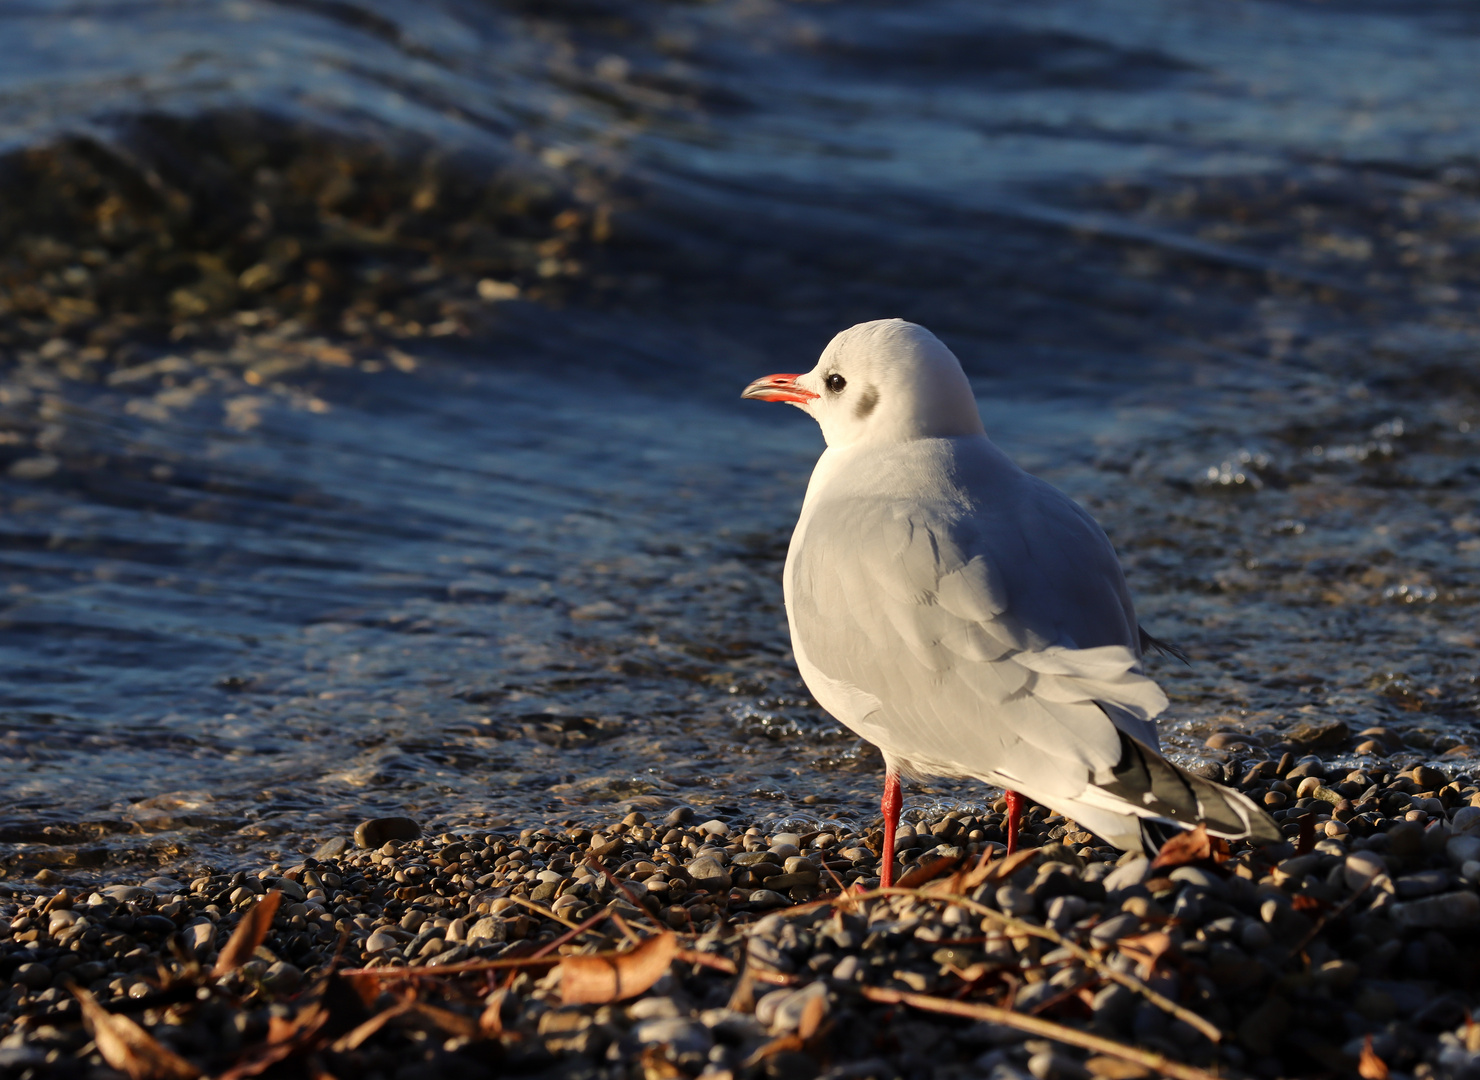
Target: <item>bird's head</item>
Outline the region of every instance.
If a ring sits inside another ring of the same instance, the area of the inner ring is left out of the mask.
[[[817,365],[805,375],[768,375],[749,384],[741,397],[794,404],[818,421],[829,448],[861,442],[900,442],[908,439],[983,434],[983,428],[972,390],[956,356],[937,338],[925,328],[896,318],[858,324],[836,335],[823,352]]]

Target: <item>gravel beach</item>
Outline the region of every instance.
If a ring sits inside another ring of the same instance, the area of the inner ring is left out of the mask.
[[[1451,3],[1011,4],[455,0],[88,5],[38,0],[0,14],[0,604],[0,1078],[354,1080],[542,1076],[570,1080],[1132,1080],[1143,1076],[1480,1080],[1480,317],[1480,162],[1468,118],[1480,108],[1475,14]],[[1154,863],[1107,849],[1072,822],[1033,811],[1023,854],[1004,859],[1000,793],[954,778],[908,786],[897,890],[879,892],[881,756],[824,715],[796,676],[778,580],[818,441],[811,422],[736,400],[758,374],[805,369],[838,329],[895,314],[929,326],[962,357],[992,439],[1105,525],[1148,630],[1191,656],[1146,661],[1169,698],[1162,745],[1179,764],[1244,789],[1272,811],[1287,841],[1262,851],[1184,838]]]
[[[699,817],[689,806],[630,813],[598,830],[553,825],[509,834],[468,829],[425,838],[411,819],[372,819],[293,866],[58,889],[54,878],[3,886],[0,967],[6,978],[0,1064],[12,1076],[248,1076],[269,1068],[315,1076],[825,1077],[1097,1077],[1343,1074],[1468,1078],[1480,1067],[1480,1031],[1470,1019],[1480,991],[1480,785],[1432,767],[1329,769],[1317,755],[1271,757],[1215,736],[1223,746],[1203,768],[1262,800],[1281,820],[1288,842],[1255,850],[1189,834],[1153,862],[1100,845],[1068,820],[1031,810],[1025,851],[1002,858],[1002,804],[912,820],[896,843],[901,886],[878,893],[878,831],[800,834]]]

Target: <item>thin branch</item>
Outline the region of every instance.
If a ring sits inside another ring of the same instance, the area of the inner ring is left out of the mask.
[[[984,1004],[964,1002],[922,994],[875,987],[861,987],[860,992],[866,999],[885,1004],[902,1004],[925,1011],[989,1021],[1069,1045],[1075,1046],[1139,1065],[1159,1075],[1181,1080],[1220,1080],[1209,1072],[1174,1061],[1164,1056],[1034,1016]]]
[[[1066,949],[1079,960],[1105,977],[1141,995],[1158,1007],[1192,1026],[1212,1042],[1218,1043],[1227,1037],[1221,1030],[1204,1018],[1165,997],[1134,976],[1111,967],[1077,944],[1052,930],[1009,916],[964,897],[897,888],[881,889],[863,895],[858,899],[867,899],[877,895],[908,895],[918,899],[939,901],[958,905],[1017,932],[1042,938]]]
[[[726,957],[680,948],[675,957],[682,961],[706,967],[727,974],[739,974],[738,965]],[[753,980],[779,986],[796,985],[796,978],[786,974],[756,970],[752,968],[750,973]]]

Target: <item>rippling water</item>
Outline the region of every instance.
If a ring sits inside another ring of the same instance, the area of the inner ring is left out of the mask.
[[[274,123],[490,163],[601,204],[611,226],[563,304],[504,301],[473,336],[401,340],[400,366],[327,364],[262,385],[230,376],[205,347],[149,343],[123,378],[78,379],[45,347],[8,356],[0,393],[8,477],[0,481],[1,833],[12,869],[294,851],[375,812],[406,811],[434,825],[577,818],[680,801],[727,815],[868,815],[879,761],[818,712],[794,676],[780,607],[779,564],[819,438],[805,418],[733,400],[753,375],[807,368],[832,332],[860,319],[902,314],[931,326],[964,358],[995,438],[1092,508],[1119,545],[1148,627],[1194,653],[1191,669],[1157,663],[1174,701],[1168,739],[1186,753],[1221,726],[1281,741],[1302,721],[1388,726],[1408,733],[1410,755],[1466,760],[1480,715],[1475,622],[1480,546],[1476,302],[1480,277],[1479,12],[1463,4],[821,3],[71,3],[35,0],[0,11],[0,147],[27,148],[81,133],[129,152],[139,118],[249,112]],[[982,798],[974,785],[939,784],[915,800]],[[276,348],[243,319],[241,348]]]

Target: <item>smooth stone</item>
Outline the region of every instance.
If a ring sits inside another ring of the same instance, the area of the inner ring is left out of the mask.
[[[377,931],[367,938],[364,948],[367,953],[377,953],[396,948],[398,944],[397,940],[389,933],[385,931]]]
[[[859,957],[852,955],[848,955],[843,958],[834,968],[830,975],[833,979],[844,982],[850,982],[861,979],[863,972],[863,964]]]
[[[261,978],[263,986],[275,993],[292,993],[302,984],[303,973],[299,968],[284,961],[278,961],[270,966]]]
[[[543,883],[558,883],[564,879],[564,875],[556,871],[546,869],[537,872],[535,879]],[[651,868],[655,871],[656,867]]]
[[[335,859],[349,850],[352,845],[350,839],[342,836],[337,836],[324,841],[314,852],[312,857],[318,861],[327,861]]]
[[[48,933],[52,936],[56,936],[83,917],[80,914],[70,909],[61,909],[51,912],[48,918]]]
[[[1314,853],[1285,859],[1278,864],[1277,868],[1280,872],[1298,880],[1319,870],[1322,857]]]
[[[1465,862],[1480,860],[1480,836],[1459,835],[1450,837],[1445,844],[1446,852],[1452,864],[1456,866],[1463,866]]]
[[[540,903],[552,900],[560,888],[560,881],[557,877],[557,881],[545,881],[538,885],[530,894],[530,899],[535,902]]]
[[[708,857],[695,858],[685,867],[695,885],[712,892],[725,890],[730,887],[732,880],[731,876],[715,859]]]
[[[779,892],[801,886],[810,886],[818,884],[821,876],[816,869],[806,872],[775,875],[766,880],[767,889]]]
[[[1468,882],[1472,884],[1480,884],[1480,860],[1465,862],[1461,869],[1461,875]]]
[[[1019,917],[1033,914],[1036,910],[1036,899],[1024,890],[1013,885],[1006,885],[998,889],[995,897],[998,908],[1004,913]]]
[[[173,920],[161,915],[150,914],[136,917],[131,931],[136,934],[144,932],[162,934],[173,933],[177,928]]]
[[[172,878],[160,876],[147,879],[142,883],[142,887],[150,890],[156,894],[182,893],[186,891],[186,886]]]
[[[672,1019],[682,1017],[682,1011],[672,997],[659,996],[640,999],[628,1008],[628,1016],[635,1021],[655,1019]]]
[[[1391,920],[1404,928],[1444,929],[1473,925],[1480,922],[1480,896],[1468,891],[1461,891],[1395,903],[1389,909]]]
[[[1130,913],[1122,913],[1104,921],[1093,928],[1090,932],[1091,939],[1100,943],[1108,943],[1136,932],[1141,924],[1141,920],[1137,915]]]
[[[1387,876],[1387,867],[1385,862],[1376,855],[1368,852],[1357,852],[1347,857],[1344,866],[1344,878],[1348,888],[1354,890],[1364,887],[1370,881],[1381,885],[1381,880]]]
[[[781,832],[773,835],[771,839],[771,847],[774,848],[779,845],[788,845],[799,848],[801,841],[800,835],[792,832]]]
[[[788,906],[791,902],[788,897],[769,889],[755,889],[749,896],[748,901],[751,906],[762,909],[767,909]]]
[[[467,943],[472,944],[482,941],[493,943],[501,943],[507,939],[507,921],[503,918],[492,914],[478,919],[467,931]]]
[[[104,888],[98,891],[105,897],[117,903],[133,902],[147,897],[152,899],[155,895],[150,889],[134,886],[117,885]]]
[[[366,820],[357,827],[354,834],[354,842],[358,847],[366,849],[376,849],[391,841],[408,841],[420,838],[421,830],[417,822],[407,817],[386,817]]]
[[[1269,931],[1263,923],[1253,919],[1249,919],[1244,922],[1239,935],[1240,943],[1245,950],[1253,953],[1257,953],[1273,944],[1273,938]]]
[[[1168,876],[1171,881],[1186,883],[1203,889],[1215,895],[1222,895],[1226,890],[1226,886],[1223,880],[1216,875],[1205,869],[1191,866],[1181,866],[1173,870]]]
[[[1121,866],[1117,866],[1101,881],[1108,894],[1129,887],[1143,884],[1150,876],[1150,860],[1143,857],[1138,857]]]
[[[426,912],[416,909],[412,909],[405,914],[398,924],[402,929],[415,934],[429,917]]]
[[[1480,827],[1480,806],[1466,806],[1458,809],[1450,821],[1451,827],[1455,832],[1464,832]]]
[[[1437,790],[1448,784],[1448,778],[1441,770],[1425,765],[1420,765],[1412,768],[1411,775],[1421,791]]]
[[[773,843],[769,849],[771,853],[783,859],[799,855],[800,851],[799,847],[795,844],[789,843]]]
[[[1388,850],[1394,855],[1400,858],[1410,858],[1421,854],[1423,850],[1423,831],[1421,826],[1415,822],[1401,821],[1394,825],[1386,834],[1388,841]]]
[[[437,953],[426,961],[428,966],[439,966],[460,963],[471,958],[473,954],[470,948],[463,944],[451,943],[450,947]]]
[[[269,881],[269,888],[276,889],[286,897],[297,902],[302,902],[306,900],[307,896],[306,890],[299,883],[288,878],[283,877]]]
[[[698,831],[715,836],[727,836],[730,832],[730,827],[724,822],[717,819],[711,819],[698,826]]]
[[[681,827],[690,823],[694,817],[694,812],[692,808],[687,806],[679,806],[674,808],[665,816],[664,825],[670,828]]]
[[[761,1009],[761,1003],[771,1004],[768,999],[773,999],[773,995],[769,995],[757,1004],[756,1015],[759,1022],[766,1025],[772,1034],[777,1035],[797,1030],[806,1011],[815,1002],[821,1002],[823,1016],[827,1014],[830,1008],[829,991],[825,982],[816,981],[800,989],[787,991],[781,996],[774,998],[774,1003],[764,1015]]]
[[[1440,893],[1452,885],[1452,877],[1444,870],[1431,870],[1401,876],[1394,880],[1394,887],[1400,899],[1406,900]]]
[[[781,862],[771,851],[759,851],[736,854],[730,861],[733,865],[745,868],[751,868],[763,863],[770,863],[780,868]]]
[[[713,1034],[701,1023],[680,1017],[651,1019],[640,1023],[632,1031],[633,1038],[640,1044],[659,1044],[668,1046],[676,1053],[682,1055],[706,1055],[713,1045]]]
[[[50,986],[53,979],[53,973],[47,965],[37,962],[28,962],[20,965],[11,977],[12,981],[33,990],[43,990]]]
[[[186,945],[198,958],[202,958],[214,945],[216,926],[208,920],[202,920],[185,928],[183,934]]]

